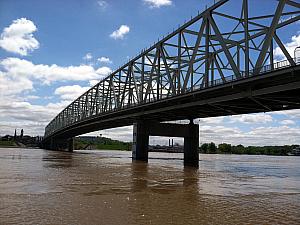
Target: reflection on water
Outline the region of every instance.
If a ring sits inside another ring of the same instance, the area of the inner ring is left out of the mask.
[[[141,162],[132,162],[130,152],[108,151],[78,151],[74,153],[48,151],[28,149],[0,149],[0,224],[140,224],[298,224],[300,220],[300,157],[243,156],[229,155],[200,155],[200,169],[183,168],[182,154],[150,153],[149,164]]]

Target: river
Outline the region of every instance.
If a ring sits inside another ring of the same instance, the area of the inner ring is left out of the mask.
[[[6,225],[13,224],[73,224],[102,224],[106,225],[115,224],[121,225],[170,224],[300,224],[300,157],[290,157],[234,155],[200,155],[200,166],[199,170],[183,167],[182,154],[160,153],[149,153],[149,164],[132,162],[130,152],[112,151],[76,151],[72,154],[65,152],[46,151],[38,149],[1,149],[0,150],[0,224]]]

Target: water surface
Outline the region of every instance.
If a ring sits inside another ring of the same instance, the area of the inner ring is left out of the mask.
[[[149,163],[132,163],[130,152],[110,151],[77,151],[72,154],[65,152],[46,151],[37,149],[0,149],[0,224],[128,224],[132,225],[151,224],[294,224],[300,224],[300,157],[251,156],[223,155],[200,155],[200,166],[199,170],[183,168],[182,154],[159,153],[150,153]]]

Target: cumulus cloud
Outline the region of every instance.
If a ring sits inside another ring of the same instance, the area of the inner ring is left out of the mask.
[[[96,79],[100,79],[107,75],[111,72],[111,69],[107,67],[101,67],[96,70],[91,66],[86,65],[74,66],[62,67],[55,64],[50,65],[40,64],[34,64],[31,62],[24,59],[14,58],[7,58],[0,61],[0,65],[2,68],[1,72],[3,76],[10,80],[29,79],[28,84],[31,79],[37,79],[41,81],[45,84],[50,84],[55,81],[86,81]]]
[[[244,115],[239,115],[230,117],[230,121],[233,123],[237,122],[249,124],[252,123],[268,123],[273,121],[273,119],[271,115],[267,114],[246,114]]]
[[[121,25],[119,29],[114,31],[111,35],[110,33],[110,37],[116,40],[119,39],[123,39],[126,34],[129,33],[130,29],[129,26],[125,25]]]
[[[96,60],[101,63],[106,63],[110,64],[113,62],[107,57],[101,57]]]
[[[104,66],[99,68],[96,70],[96,72],[97,74],[102,76],[102,77],[106,76],[111,73],[112,73],[112,70],[108,67]]]
[[[170,0],[144,0],[144,2],[148,5],[149,5],[150,8],[159,8],[163,6],[168,6],[172,5],[172,1]]]
[[[292,36],[292,37],[290,42],[284,44],[284,45],[291,56],[293,59],[294,57],[294,52],[296,48],[296,47],[300,46],[300,34]],[[280,48],[281,47],[276,47],[274,50],[274,55],[277,60],[282,60],[286,59],[285,55],[284,54]],[[297,56],[298,57],[300,57],[300,51]]]
[[[25,56],[30,52],[34,50],[39,48],[39,42],[34,38],[33,34],[37,29],[37,28],[33,22],[25,18],[22,18],[14,20],[10,26],[5,28],[1,34],[0,43],[0,47],[9,52],[20,54],[20,55]]]
[[[91,87],[82,87],[78,85],[73,85],[71,86],[62,86],[56,89],[54,93],[57,95],[59,95],[62,100],[66,100],[71,101],[75,100],[77,98],[89,89]]]
[[[42,84],[50,84],[54,82],[74,81],[97,82],[112,72],[109,67],[104,67],[96,68],[86,65],[62,67],[54,64],[50,65],[40,64],[35,64],[27,60],[16,58],[4,58],[0,62],[0,135],[8,134],[16,128],[21,127],[25,129],[32,127],[30,135],[42,135],[44,131],[44,128],[51,119],[55,116],[72,101],[90,88],[78,85],[60,86],[53,93],[61,98],[59,101],[41,105],[32,104],[30,101],[36,99],[44,97],[38,95],[37,88]]]
[[[56,103],[51,103],[44,105],[35,105],[30,103],[26,101],[23,101],[15,97],[2,96],[0,100],[0,135],[13,134],[14,129],[19,128],[23,128],[26,134],[33,135],[43,135],[45,127],[49,121],[69,103],[68,101],[63,101]]]
[[[13,96],[21,93],[27,91],[33,90],[33,82],[25,77],[19,76],[21,77],[14,77],[6,76],[6,73],[4,73],[0,71],[0,94],[1,98],[5,96]]]

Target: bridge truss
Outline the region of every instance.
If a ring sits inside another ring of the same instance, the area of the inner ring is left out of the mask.
[[[293,0],[278,0],[268,1],[270,14],[258,16],[253,15],[257,7],[250,4],[253,0],[220,0],[164,38],[117,70],[101,81],[74,101],[54,118],[45,129],[45,137],[49,136],[59,130],[98,115],[168,98],[226,83],[262,74],[267,71],[271,71],[297,64],[281,40],[279,33],[289,25],[295,23],[300,20],[300,3]],[[281,51],[285,59],[279,63],[273,53],[276,45],[276,51]],[[240,12],[229,12],[233,4],[240,4]]]

